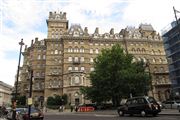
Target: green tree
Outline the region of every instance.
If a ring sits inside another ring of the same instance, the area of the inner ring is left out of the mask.
[[[54,97],[50,96],[47,98],[47,105],[52,106],[50,105],[55,105],[55,101]]]
[[[66,105],[68,101],[67,102],[67,98],[68,98],[66,94],[63,94],[62,97],[62,104],[65,105]]]
[[[103,49],[101,53],[102,54],[99,54],[95,60],[94,65],[95,70],[94,71],[90,73],[90,78],[92,86],[88,87],[85,87],[81,88],[81,92],[86,96],[86,98],[98,103],[105,102],[111,100],[112,100],[114,106],[118,105],[121,98],[124,97],[129,97],[130,94],[134,95],[132,96],[138,95],[142,95],[146,94],[149,89],[150,84],[150,80],[149,76],[145,71],[143,62],[139,62],[135,63],[132,62],[133,56],[129,54],[125,54],[123,50],[119,44],[116,44],[118,45],[114,45],[111,49]]]
[[[50,106],[55,106],[66,105],[67,103],[67,95],[65,94],[61,96],[60,95],[56,95],[48,97],[47,101],[47,105]]]
[[[17,106],[25,106],[26,104],[26,96],[17,96]]]

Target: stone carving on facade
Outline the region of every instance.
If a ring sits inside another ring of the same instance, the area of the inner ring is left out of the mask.
[[[88,28],[86,26],[84,29],[84,35],[86,36],[90,35],[88,33]]]
[[[80,25],[78,24],[73,24],[72,26],[71,24],[70,30],[69,28],[68,34],[73,36],[76,37],[82,36],[84,33]]]
[[[93,35],[94,38],[99,38],[100,34],[99,36],[99,28],[97,26]]]

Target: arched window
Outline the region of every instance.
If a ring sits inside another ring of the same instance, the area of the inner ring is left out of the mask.
[[[137,52],[140,53],[140,48],[137,48]]]
[[[55,38],[58,38],[58,31],[56,31]]]
[[[135,48],[132,48],[132,52],[135,53],[136,52]]]
[[[158,52],[161,56],[161,51],[159,50],[158,51]]]
[[[55,53],[56,54],[58,54],[58,50],[56,48]]]
[[[79,51],[78,47],[75,47],[74,50],[74,52],[79,52]]]
[[[159,76],[156,76],[155,79],[157,84],[159,84],[160,83],[159,78]]]
[[[147,62],[146,58],[142,58],[142,60],[145,64]]]
[[[79,76],[75,76],[74,82],[75,84],[79,84],[80,82]]]
[[[159,63],[163,63],[163,59],[161,57],[159,60]]]
[[[162,83],[166,83],[165,78],[166,77],[162,76]]]
[[[157,67],[154,67],[154,72],[157,72]]]
[[[90,62],[94,62],[93,58],[90,58]]]
[[[38,55],[37,59],[40,60],[41,59],[41,55],[38,54]]]
[[[164,72],[164,67],[160,67],[160,72]]]
[[[46,59],[46,55],[43,55],[43,59],[45,60]]]
[[[99,52],[98,48],[97,47],[95,52],[96,52],[97,55]]]
[[[73,52],[72,47],[69,47],[68,50],[68,52]]]
[[[153,58],[152,61],[154,64],[156,62],[155,58]]]
[[[155,51],[153,49],[152,52],[153,56],[155,53]]]
[[[84,48],[82,46],[80,49],[81,54],[82,53],[84,53]]]
[[[142,53],[145,53],[146,51],[143,47],[142,49]]]

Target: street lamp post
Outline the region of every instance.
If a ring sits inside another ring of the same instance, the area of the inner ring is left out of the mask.
[[[16,104],[18,91],[18,87],[19,73],[20,66],[21,56],[22,46],[24,45],[23,40],[22,38],[20,43],[19,41],[20,48],[19,57],[18,65],[17,74],[15,85],[15,94],[13,104],[13,112],[12,119],[15,120],[16,118]]]
[[[151,72],[150,67],[150,63],[151,62],[147,61],[146,66],[148,68],[148,72],[149,76],[151,79],[152,80]],[[154,98],[153,86],[151,82],[151,89],[152,95]]]
[[[28,117],[29,119],[27,120],[30,120],[31,111],[32,99],[32,87],[33,81],[32,83],[33,77],[33,72],[32,68],[28,69],[30,70],[30,77],[29,88],[29,92],[28,105]]]

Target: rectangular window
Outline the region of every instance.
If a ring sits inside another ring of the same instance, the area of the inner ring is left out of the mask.
[[[81,59],[81,62],[84,62],[84,57],[81,57],[80,61]]]
[[[69,57],[68,60],[70,63],[72,61],[72,57]]]
[[[38,59],[37,57],[38,60],[41,59],[41,55],[38,55]]]
[[[93,58],[90,58],[90,62],[93,62]]]
[[[78,56],[77,58],[76,56],[74,59],[75,62],[78,62],[79,60]]]
[[[90,71],[94,71],[94,68],[90,68]]]
[[[83,67],[81,67],[81,71],[84,71],[86,69]]]
[[[90,53],[93,53],[93,49],[90,49]]]
[[[78,67],[75,67],[75,71],[78,71]]]
[[[43,55],[43,59],[45,60],[46,59],[46,55]]]
[[[68,71],[71,71],[72,69],[72,67],[68,67]]]

